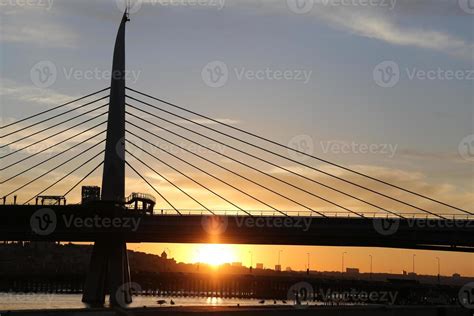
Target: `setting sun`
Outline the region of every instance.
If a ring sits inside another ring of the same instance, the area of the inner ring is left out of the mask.
[[[196,249],[193,262],[197,262],[204,263],[216,266],[226,263],[230,263],[236,261],[236,255],[232,247],[228,245],[207,244],[205,245],[201,245]]]

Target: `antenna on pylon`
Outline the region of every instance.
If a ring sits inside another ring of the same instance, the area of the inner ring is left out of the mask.
[[[126,0],[125,16],[126,16],[127,21],[130,21],[129,14],[131,6],[131,0]]]

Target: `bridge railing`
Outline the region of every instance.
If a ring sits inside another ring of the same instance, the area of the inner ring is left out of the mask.
[[[348,212],[327,211],[320,211],[321,214],[331,218],[360,218],[356,215]],[[440,213],[439,215],[449,220],[474,220],[474,216],[465,214]],[[214,215],[227,216],[250,216],[246,213],[239,210],[213,210]],[[303,216],[308,217],[323,217],[317,213],[306,211],[282,211],[285,215],[293,217]],[[212,215],[209,211],[201,209],[183,209],[178,210],[183,216],[202,215]],[[253,216],[269,216],[273,217],[280,216],[284,216],[283,214],[272,210],[253,210],[248,212]],[[400,213],[404,218],[413,219],[439,218],[439,217],[432,215],[420,213]],[[381,212],[360,212],[368,218],[399,218],[397,216]],[[154,209],[153,214],[156,215],[177,215],[178,213],[172,209]]]
[[[156,203],[156,200],[154,196],[148,194],[140,193],[132,193],[132,194],[125,198],[125,204],[127,204],[134,200],[148,200],[154,203]]]

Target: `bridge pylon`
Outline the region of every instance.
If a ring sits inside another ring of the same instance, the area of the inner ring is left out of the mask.
[[[125,27],[129,15],[125,11],[118,31],[114,49],[109,108],[107,126],[107,133],[102,184],[102,193],[101,200],[115,204],[123,204],[125,199]],[[91,305],[104,305],[106,296],[109,292],[111,305],[128,304],[132,302],[129,265],[125,241],[114,239],[101,239],[95,241],[85,285],[82,301]]]

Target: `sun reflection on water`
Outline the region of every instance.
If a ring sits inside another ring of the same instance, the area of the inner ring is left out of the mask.
[[[210,305],[216,306],[222,304],[222,300],[221,298],[213,297],[208,297],[206,301],[207,304]]]

